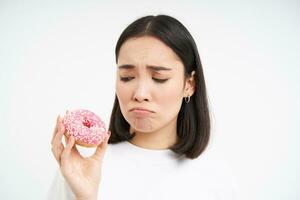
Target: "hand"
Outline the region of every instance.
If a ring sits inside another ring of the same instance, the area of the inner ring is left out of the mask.
[[[63,145],[62,140],[65,130],[60,116],[58,116],[56,126],[53,133],[53,137],[51,142],[52,146],[52,150],[53,154],[59,165],[62,173],[74,194],[78,199],[96,199],[99,185],[101,177],[101,173],[102,163],[105,151],[107,147],[109,136],[110,138],[110,133],[108,130],[107,136],[103,142],[98,146],[95,152],[92,156],[85,158],[81,156],[76,147],[74,137],[70,136],[66,141],[66,146]]]

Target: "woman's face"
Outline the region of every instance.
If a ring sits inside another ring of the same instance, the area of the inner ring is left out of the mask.
[[[148,36],[143,36],[136,38],[131,38],[124,42],[120,49],[117,64],[116,92],[122,114],[129,124],[131,131],[138,132],[154,132],[166,127],[171,127],[176,131],[177,116],[179,112],[183,98],[190,93],[188,81],[184,89],[184,67],[179,57],[166,45],[158,39]]]

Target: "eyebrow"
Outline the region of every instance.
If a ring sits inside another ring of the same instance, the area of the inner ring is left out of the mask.
[[[159,66],[147,65],[146,68],[151,69],[156,71],[160,71],[164,70],[167,71],[172,70],[171,68],[163,67],[164,66]],[[133,65],[127,64],[122,65],[118,66],[119,69],[132,69],[136,67]]]

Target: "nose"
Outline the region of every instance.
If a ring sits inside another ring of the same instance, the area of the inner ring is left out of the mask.
[[[150,95],[150,91],[148,86],[146,82],[140,82],[142,81],[138,82],[136,89],[135,89],[133,97],[134,101],[141,102],[145,101],[149,101],[151,100]]]

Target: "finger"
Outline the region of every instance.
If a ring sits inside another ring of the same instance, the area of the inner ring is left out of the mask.
[[[52,145],[55,136],[57,132],[58,128],[58,124],[60,119],[60,115],[58,115],[56,120],[56,124],[54,129],[53,132],[51,142]]]
[[[64,145],[62,143],[62,138],[64,134],[65,129],[61,122],[62,121],[59,121],[58,128],[58,130],[53,140],[52,147],[52,151],[57,161],[60,163],[60,158],[62,153],[64,149]]]
[[[81,154],[79,152],[75,144],[74,146],[73,146],[71,151],[76,155],[77,155],[82,158],[83,158]],[[76,145],[76,141],[75,139],[75,143]]]
[[[62,165],[70,156],[71,152],[73,145],[74,147],[75,141],[75,140],[73,136],[70,136],[68,139],[66,146],[63,152],[62,151],[61,159]]]
[[[63,152],[64,148],[65,147],[61,146],[57,148],[53,148],[52,146],[52,149],[51,149],[54,156],[59,165],[60,165],[60,161],[62,152]]]
[[[68,138],[69,140],[70,135],[66,134],[64,138],[65,144],[69,143],[68,142]]]
[[[62,138],[64,134],[65,130],[65,128],[62,123],[61,118],[59,120],[56,134],[54,136],[52,143],[53,147],[54,145],[58,145],[62,144]]]
[[[73,146],[71,150],[72,152],[81,157],[82,157],[77,148],[76,145],[74,145]],[[68,142],[68,138],[70,137],[65,137],[65,144],[69,143]],[[74,137],[75,143],[76,144],[76,140]]]
[[[72,136],[70,136],[67,142],[65,150],[66,153],[70,153],[73,146],[74,146],[75,142],[75,138]]]
[[[108,141],[110,137],[111,133],[109,130],[107,133],[107,135],[104,140],[105,141],[100,142],[102,143],[98,145],[96,150],[94,154],[93,153],[92,158],[99,160],[102,160],[103,156],[108,145]]]

